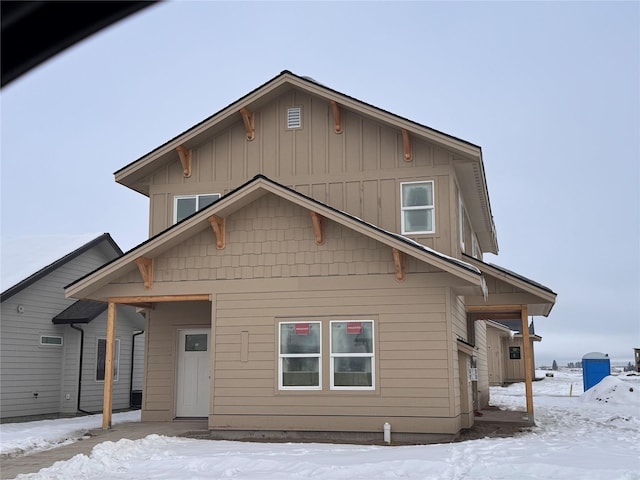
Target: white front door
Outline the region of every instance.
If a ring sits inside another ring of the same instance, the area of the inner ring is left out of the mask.
[[[209,413],[210,385],[210,364],[211,360],[210,351],[210,329],[178,330],[178,361],[176,407],[176,417],[206,417]]]

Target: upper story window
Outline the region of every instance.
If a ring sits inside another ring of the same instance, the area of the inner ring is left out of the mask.
[[[173,221],[176,223],[198,211],[212,204],[220,198],[220,194],[205,194],[201,195],[187,195],[174,197],[174,216]]]
[[[472,255],[474,258],[481,259],[482,253],[476,235],[472,235]]]
[[[465,211],[463,202],[461,196],[459,196],[459,226],[460,242],[461,252],[465,253]]]
[[[423,182],[411,182],[401,183],[401,211],[402,209],[401,224],[402,234],[411,234],[434,233],[435,229],[434,220],[434,181],[425,181]]]

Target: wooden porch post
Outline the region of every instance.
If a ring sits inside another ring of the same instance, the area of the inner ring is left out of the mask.
[[[107,331],[104,382],[103,407],[103,414],[102,429],[110,429],[112,425],[112,397],[113,389],[114,367],[115,341],[116,317],[116,304],[109,301],[108,306]]]
[[[528,317],[528,309],[527,305],[522,305],[521,308],[522,335],[523,341],[525,377],[526,395],[526,404],[529,421],[534,422],[534,416],[533,399],[532,384],[533,380],[532,375],[533,368],[532,361],[532,348],[529,334]]]

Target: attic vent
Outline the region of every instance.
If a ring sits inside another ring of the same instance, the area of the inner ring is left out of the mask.
[[[292,107],[287,109],[287,128],[291,129],[302,128],[301,107]]]

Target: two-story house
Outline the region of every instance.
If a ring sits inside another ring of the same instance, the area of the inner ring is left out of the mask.
[[[114,174],[116,181],[150,198],[149,239],[116,260],[67,287],[67,296],[148,308],[142,421],[168,421],[183,417],[207,417],[212,438],[290,438],[370,440],[379,438],[387,422],[397,440],[424,441],[451,438],[474,423],[474,411],[489,403],[485,321],[494,318],[527,320],[529,315],[548,315],[557,296],[549,289],[482,260],[483,252],[499,252],[480,147],[398,116],[286,71]],[[533,415],[529,377],[526,410]],[[104,428],[110,427],[110,412],[105,408]],[[110,308],[112,324],[116,324],[115,308]]]

